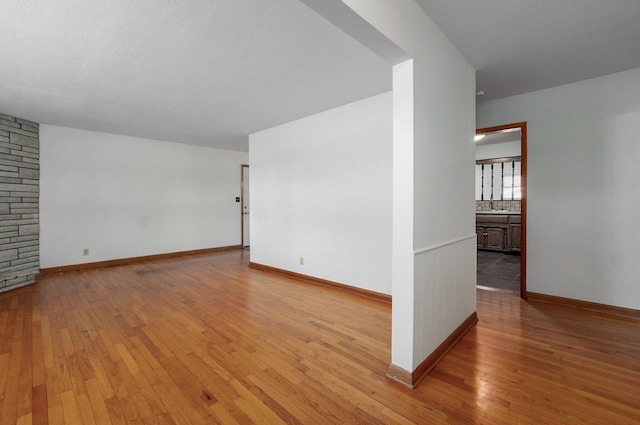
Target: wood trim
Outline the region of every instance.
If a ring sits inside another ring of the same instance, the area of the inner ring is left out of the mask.
[[[352,286],[331,281],[311,276],[290,271],[274,267],[252,262],[250,262],[248,267],[264,271],[271,272],[319,285],[326,286],[346,292],[387,303],[391,303],[391,295],[381,293]]]
[[[239,249],[243,249],[241,245],[230,246],[193,250],[176,252],[150,255],[145,256],[125,258],[95,262],[45,268],[41,268],[40,273],[41,275],[46,274],[58,273],[95,268],[114,267],[139,262],[179,257],[198,254],[204,254]]]
[[[417,367],[413,372],[409,372],[393,364],[389,366],[387,374],[388,378],[392,379],[412,388],[415,388],[427,375],[444,357],[471,328],[478,322],[477,312],[473,312],[468,318]]]
[[[482,128],[476,130],[476,134],[481,134],[516,128],[520,128],[521,132],[521,193],[521,249],[520,253],[521,257],[520,272],[521,277],[520,284],[520,297],[527,300],[528,296],[526,281],[527,249],[527,207],[528,203],[527,186],[528,167],[527,144],[527,122],[519,122],[509,124],[491,127]]]
[[[621,316],[634,319],[640,320],[640,310],[631,309],[627,308],[585,301],[562,297],[538,293],[530,292],[528,294],[530,301],[535,301],[555,304],[572,307],[585,310],[594,311],[611,315]]]
[[[244,195],[244,187],[245,183],[244,178],[244,169],[249,168],[249,164],[241,164],[241,197],[240,195],[241,201],[240,209],[241,231],[241,246],[244,246],[245,237],[244,239],[245,232],[244,219],[244,206],[245,202]]]
[[[515,123],[514,123],[502,125],[490,127],[482,128],[476,130],[476,134],[482,134],[494,132],[511,129],[514,128],[521,128],[524,126],[526,126],[526,122],[517,122]]]
[[[413,374],[410,372],[400,367],[393,364],[390,364],[388,368],[387,377],[402,384],[411,388],[415,387],[413,383]]]
[[[528,200],[528,188],[527,184],[528,178],[528,165],[527,142],[527,123],[525,122],[520,123],[521,131],[521,216],[521,268],[520,266],[521,278],[520,295],[522,299],[527,299],[528,295],[526,283],[527,273],[526,274],[527,256],[527,222]]]

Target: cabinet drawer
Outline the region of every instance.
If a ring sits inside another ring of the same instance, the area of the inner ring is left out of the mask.
[[[518,214],[476,214],[476,223],[477,241],[478,249],[508,252],[520,252],[521,248],[520,244],[521,232],[521,216]]]
[[[478,223],[487,224],[485,223],[507,224],[509,221],[509,216],[507,215],[476,215],[476,222]]]

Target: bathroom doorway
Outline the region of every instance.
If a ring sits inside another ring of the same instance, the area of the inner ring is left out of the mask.
[[[245,249],[249,249],[250,245],[250,188],[249,169],[249,165],[243,164],[241,166],[241,241],[242,245]]]
[[[476,132],[476,228],[478,239],[478,286],[482,288],[516,291],[522,298],[527,299],[526,282],[526,261],[527,157],[527,128],[525,122],[479,129]]]

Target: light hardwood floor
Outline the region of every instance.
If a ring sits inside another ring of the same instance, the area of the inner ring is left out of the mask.
[[[390,305],[249,268],[247,252],[239,250],[45,276],[35,285],[0,294],[0,424],[155,424],[340,424],[344,423],[371,424],[566,424],[581,423],[640,424],[640,322],[542,303],[528,303],[508,294],[478,291],[478,323],[414,391],[384,377],[390,360]]]

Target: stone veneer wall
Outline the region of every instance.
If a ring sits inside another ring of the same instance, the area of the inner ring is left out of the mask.
[[[0,113],[0,292],[34,283],[39,270],[39,124]]]

